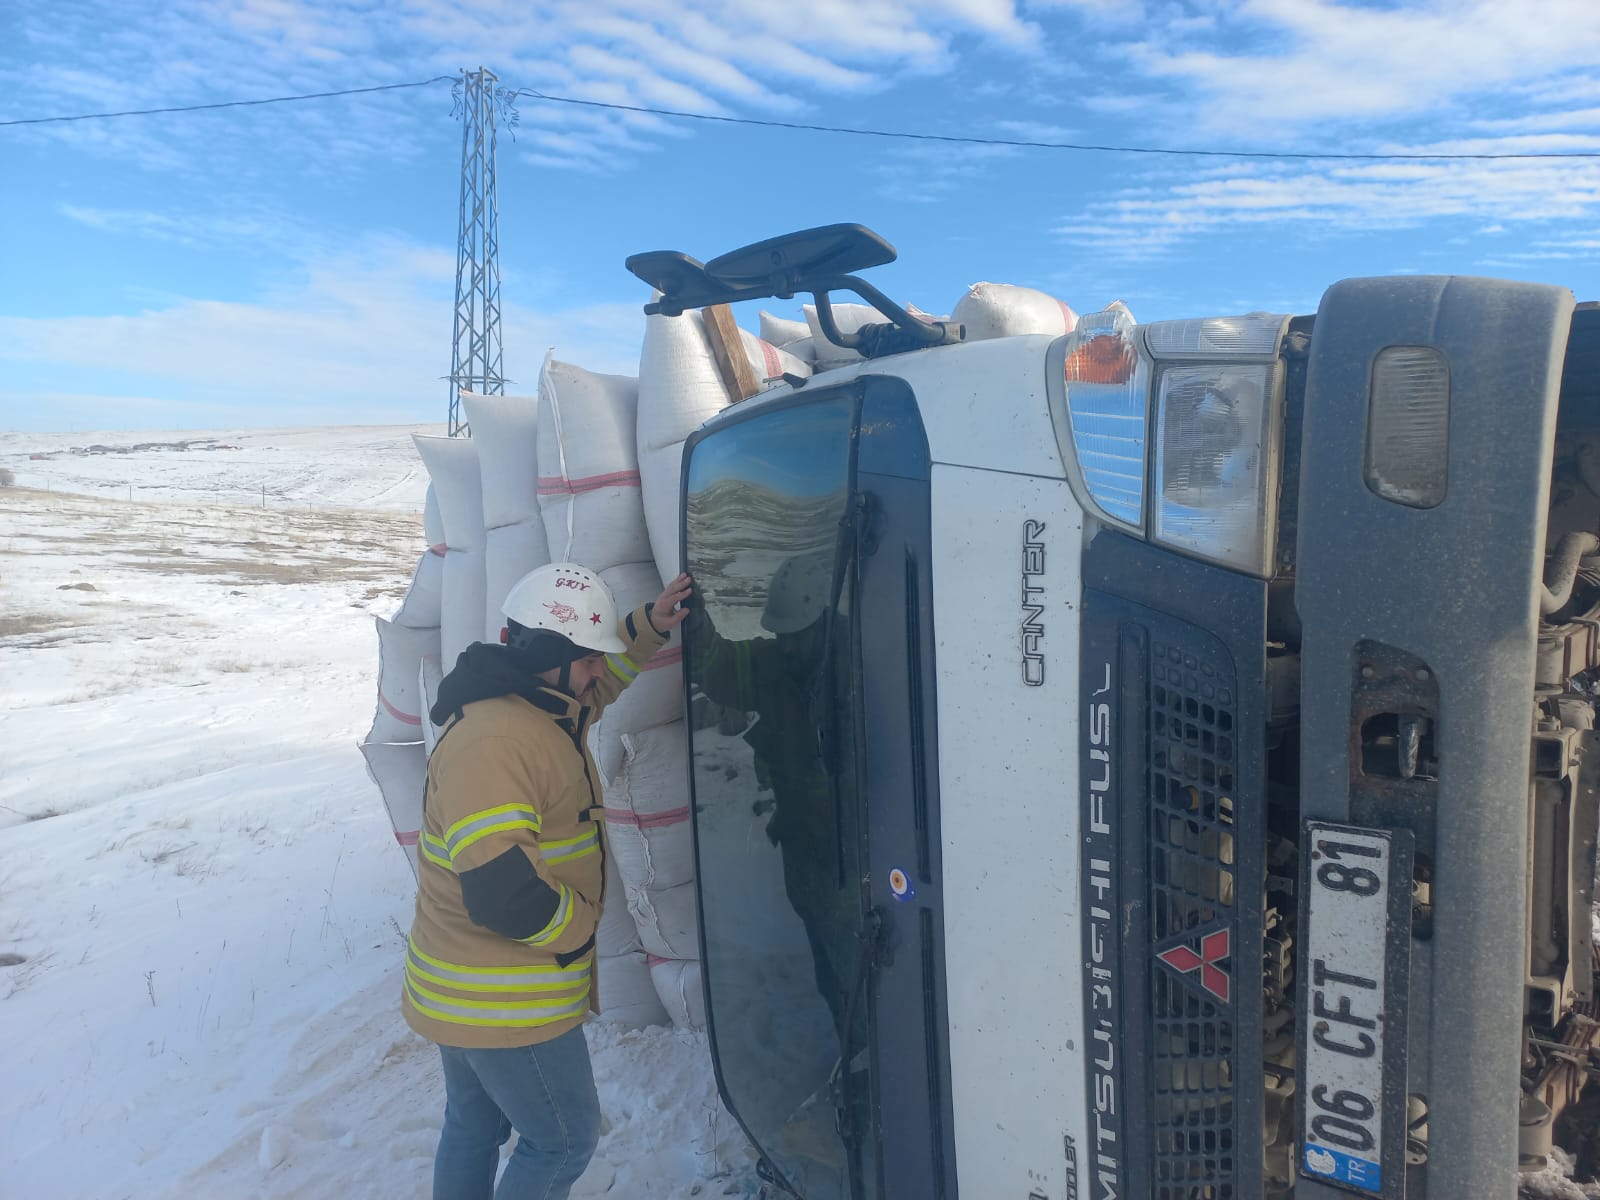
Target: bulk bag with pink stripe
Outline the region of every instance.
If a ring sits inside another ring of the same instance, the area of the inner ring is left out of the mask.
[[[489,530],[520,523],[539,516],[537,439],[539,402],[537,396],[481,395],[462,392],[461,401],[479,458],[484,527]],[[551,560],[546,556],[537,566]]]
[[[598,991],[602,1019],[630,1029],[667,1023],[668,1015],[659,999],[646,956],[640,945],[637,929],[627,908],[625,889],[613,855],[608,851],[605,876],[605,903],[596,933]]]
[[[415,444],[433,483],[446,542],[441,589],[441,661],[447,672],[467,645],[484,639],[486,606],[485,545],[482,496],[477,450],[471,439],[414,435]]]
[[[653,656],[605,711],[597,729],[596,755],[603,774],[612,774],[619,761],[615,745],[617,737],[676,720],[682,716],[681,650],[675,630],[671,641]],[[647,561],[611,567],[599,573],[615,599],[619,613],[627,613],[658,596],[662,584],[653,562]]]
[[[599,374],[547,358],[541,374],[538,437],[539,501],[552,561],[573,561],[599,572],[618,564],[651,560],[643,513],[634,429],[638,395],[637,381],[631,377]]]
[[[1064,302],[1042,291],[1013,285],[980,282],[972,286],[957,304],[950,319],[964,325],[968,341],[1020,335],[1058,335],[1073,332],[1077,324],[1077,314]]]
[[[413,628],[433,628],[436,632],[442,623],[443,560],[446,552],[444,545],[432,546],[420,556],[411,582],[399,608],[392,619],[397,624]]]
[[[609,841],[618,868],[630,891],[656,892],[691,882],[694,878],[694,860],[687,787],[688,771],[687,739],[682,721],[622,737],[623,765],[605,789],[604,804]]]
[[[419,435],[412,436],[424,466],[428,472],[437,501],[444,542],[452,550],[480,548],[484,545],[485,528],[478,450],[472,439]]]
[[[421,744],[384,744],[368,743],[361,747],[369,775],[378,786],[393,825],[396,840],[406,851],[415,876],[417,869],[417,842],[422,822],[423,796],[426,779],[426,755]]]
[[[409,628],[380,618],[375,618],[380,650],[378,697],[374,721],[365,741],[381,743],[407,743],[423,741],[423,708],[418,683],[422,658],[439,653],[438,630]]]
[[[525,574],[549,562],[545,531],[542,520],[537,516],[513,524],[490,528],[486,535],[485,562],[485,639],[492,644],[498,643],[504,626],[503,603],[512,588]]]
[[[647,318],[640,364],[637,423],[637,458],[642,479],[644,516],[648,527],[651,550],[662,579],[671,579],[679,573],[679,523],[682,446],[688,436],[709,418],[724,409],[731,400],[715,362],[701,312],[692,309],[677,317],[654,315]],[[806,378],[811,372],[807,364],[741,329],[744,352],[759,381],[777,380],[786,373]]]

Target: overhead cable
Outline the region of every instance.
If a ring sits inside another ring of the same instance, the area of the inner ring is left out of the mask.
[[[504,94],[549,103],[668,118],[804,132],[949,144],[1079,152],[1267,160],[1380,161],[1476,161],[1600,159],[1600,150],[1533,152],[1371,152],[1248,150],[1144,146],[992,137],[816,124],[716,114],[617,103],[548,93],[524,87]],[[459,82],[459,75],[443,75],[424,80],[265,98],[133,110],[0,120],[0,127],[48,124],[206,111],[306,101],[425,87],[444,82]]]
[[[425,80],[266,98],[111,112],[0,120],[0,127],[86,121],[136,116],[193,112],[314,100],[423,87],[442,82],[455,82],[460,76],[438,76]]]
[[[1261,151],[1157,147],[1013,139],[833,126],[721,115],[615,103],[544,93],[525,87],[512,94],[541,101],[656,116],[810,132],[958,144],[1085,152],[1252,159],[1307,160],[1406,161],[1581,159],[1600,158],[1600,151],[1494,153],[1364,153]]]

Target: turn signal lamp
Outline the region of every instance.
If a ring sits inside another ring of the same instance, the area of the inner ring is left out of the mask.
[[[1127,309],[1117,304],[1104,311],[1081,316],[1075,331],[1053,346],[1049,368],[1053,381],[1064,383],[1064,404],[1051,404],[1051,413],[1064,460],[1075,465],[1082,498],[1113,524],[1142,532],[1144,508],[1150,363],[1139,351],[1137,326]]]

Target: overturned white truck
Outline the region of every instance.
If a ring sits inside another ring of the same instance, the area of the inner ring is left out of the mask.
[[[708,1019],[722,1095],[760,1151],[769,1193],[815,1200],[1254,1200],[1258,1197],[1508,1197],[1555,1140],[1588,1140],[1582,1095],[1599,1039],[1590,915],[1596,827],[1595,696],[1600,693],[1600,316],[1561,288],[1453,276],[1357,279],[1332,286],[1314,316],[1254,314],[1139,325],[1115,306],[1060,336],[963,341],[958,326],[909,313],[851,273],[893,260],[892,248],[861,226],[833,226],[771,240],[703,263],[674,252],[635,255],[628,268],[661,292],[648,313],[811,292],[822,335],[859,361],[776,387],[709,420],[683,453],[683,560],[700,590],[685,636],[697,874]],[[843,332],[828,293],[849,290],[871,302],[883,321]]]

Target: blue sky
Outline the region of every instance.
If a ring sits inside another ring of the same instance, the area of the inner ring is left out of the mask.
[[[149,0],[8,0],[0,5],[0,120],[259,97],[408,81],[488,65],[507,85],[612,102],[778,120],[1004,138],[1243,150],[1409,153],[1600,152],[1600,4],[1592,0],[1439,0],[1401,5],[1333,0],[688,0]],[[1121,297],[1141,321],[1262,309],[1311,312],[1329,282],[1358,274],[1463,273],[1548,281],[1600,300],[1600,159],[1381,163],[1187,158],[943,145],[759,129],[576,108],[522,99],[514,141],[503,128],[498,162],[506,375],[531,392],[545,351],[598,370],[635,368],[646,292],[621,266],[637,250],[674,247],[704,258],[779,232],[835,221],[863,221],[897,245],[901,260],[870,277],[893,296],[941,314],[980,279],[1040,286],[1085,312]],[[0,429],[156,429],[443,420],[449,364],[460,147],[447,84],[429,88],[252,109],[0,129]]]

